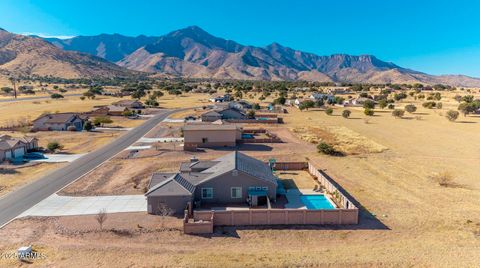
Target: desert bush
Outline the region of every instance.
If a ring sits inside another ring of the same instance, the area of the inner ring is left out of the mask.
[[[415,105],[411,104],[407,105],[404,108],[406,112],[410,113],[414,113],[417,109],[417,107]]]
[[[436,104],[436,108],[438,109],[442,109],[443,105],[441,102],[439,102]]]
[[[375,105],[375,102],[372,100],[366,100],[363,105],[363,108],[366,109],[374,109]]]
[[[388,104],[388,107],[387,108],[391,110],[392,110],[396,107],[395,106],[394,104]]]
[[[60,94],[56,93],[52,94],[51,93],[51,98],[54,99],[59,99],[64,98],[64,96]]]
[[[317,147],[318,152],[323,154],[335,156],[339,156],[343,154],[335,149],[333,146],[327,143],[323,142],[322,142],[318,144]]]
[[[428,101],[430,102],[424,102],[422,105],[423,107],[428,109],[432,109],[436,107],[436,102],[432,101]]]
[[[89,131],[91,131],[94,127],[92,122],[91,121],[87,121],[84,125],[84,130]]]
[[[342,113],[342,117],[347,118],[349,118],[351,114],[351,111],[349,110],[344,110]]]
[[[64,147],[60,144],[60,143],[56,141],[52,141],[47,144],[47,149],[51,152],[55,152],[55,151],[60,149]]]
[[[325,111],[326,114],[328,115],[332,115],[333,113],[333,109],[331,108],[327,108]]]
[[[68,126],[67,129],[67,131],[77,131],[77,128],[74,126]]]
[[[450,187],[454,185],[454,178],[452,174],[448,172],[444,171],[446,172],[437,173],[432,175],[431,178],[441,186],[444,187]]]
[[[396,109],[392,111],[392,116],[396,117],[394,118],[399,118],[403,117],[405,112],[404,110]]]
[[[458,111],[450,110],[446,113],[446,116],[448,120],[454,122],[452,121],[456,121],[459,115],[459,112]]]
[[[364,114],[368,116],[373,116],[374,114],[374,110],[372,109],[367,108],[364,110]]]

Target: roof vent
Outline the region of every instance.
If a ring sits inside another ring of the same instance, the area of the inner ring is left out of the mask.
[[[198,160],[194,155],[190,160],[191,163],[195,163],[199,161]]]

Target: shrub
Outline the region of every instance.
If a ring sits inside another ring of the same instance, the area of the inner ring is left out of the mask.
[[[459,116],[459,112],[458,111],[450,110],[446,113],[446,116],[448,120],[453,122],[453,121],[457,120],[458,116]]]
[[[368,109],[374,109],[375,105],[374,101],[372,100],[366,100],[363,105],[363,108]]]
[[[374,114],[374,110],[372,109],[367,108],[364,110],[364,114],[368,116],[373,116]]]
[[[383,99],[379,101],[378,104],[381,109],[383,109],[388,106],[387,100]]]
[[[436,108],[438,109],[442,109],[443,105],[441,102],[439,102],[436,104]]]
[[[404,116],[405,111],[404,110],[396,109],[392,111],[392,116],[397,117],[395,118],[400,118]]]
[[[395,106],[394,104],[389,104],[387,108],[392,110],[396,107]]]
[[[91,131],[94,127],[91,121],[87,121],[84,125],[84,130],[87,131]]]
[[[77,128],[74,126],[68,126],[67,129],[67,131],[77,131]]]
[[[349,118],[351,114],[351,111],[349,110],[344,110],[342,113],[342,117],[347,118]]]
[[[424,102],[422,105],[423,107],[428,109],[432,109],[436,107],[436,103],[434,101],[430,101],[428,102]]]
[[[101,126],[99,125],[103,126],[104,124],[108,124],[114,122],[109,118],[111,117],[105,116],[99,116],[94,119],[93,124],[96,126]]]
[[[332,115],[333,113],[333,109],[331,108],[327,108],[325,111],[326,114],[328,115]]]
[[[64,96],[60,94],[56,93],[52,94],[51,93],[51,98],[54,99],[59,99],[64,98]]]
[[[56,152],[55,151],[60,149],[64,147],[59,143],[56,141],[51,141],[53,142],[49,142],[47,146],[47,149],[52,152]]]
[[[336,156],[334,155],[339,155],[339,152],[333,148],[334,147],[329,144],[324,142],[322,142],[317,145],[317,149],[319,153],[322,153],[327,155],[331,155]]]
[[[409,113],[414,113],[417,109],[417,107],[415,105],[411,104],[407,105],[406,105],[404,109]]]

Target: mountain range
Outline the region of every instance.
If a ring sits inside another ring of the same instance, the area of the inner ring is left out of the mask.
[[[59,77],[123,76],[138,72],[182,77],[199,78],[266,80],[297,80],[366,83],[405,83],[444,84],[467,87],[480,87],[480,79],[461,75],[449,75],[435,76],[401,67],[393,63],[383,61],[372,55],[363,55],[357,56],[342,54],[323,56],[292,49],[276,43],[263,47],[248,46],[214,36],[194,25],[159,37],[142,35],[135,37],[131,37],[118,34],[102,34],[94,36],[79,36],[68,39],[46,38],[17,35],[0,30],[0,69],[31,74],[61,76]]]

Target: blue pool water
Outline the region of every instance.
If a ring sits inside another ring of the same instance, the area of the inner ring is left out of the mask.
[[[254,135],[252,134],[242,134],[242,138],[245,139],[253,139],[254,137]]]
[[[300,198],[302,202],[307,208],[308,209],[324,209],[328,210],[335,209],[335,208],[332,204],[325,196],[326,195],[301,195]]]

